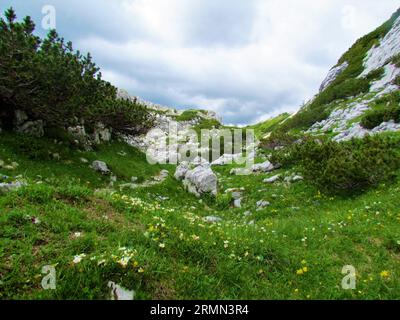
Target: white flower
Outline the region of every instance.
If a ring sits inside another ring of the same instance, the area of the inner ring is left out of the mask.
[[[74,258],[73,263],[76,264],[80,263],[82,260],[82,259],[86,257],[86,254],[79,254],[81,255],[76,255]]]

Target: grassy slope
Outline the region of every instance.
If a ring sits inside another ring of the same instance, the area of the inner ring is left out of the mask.
[[[268,133],[273,131],[275,129],[282,123],[286,120],[291,116],[289,113],[284,113],[276,117],[272,118],[260,123],[247,127],[250,129],[254,129],[256,137],[260,139]]]
[[[375,298],[384,299],[400,297],[399,264],[400,255],[399,220],[399,183],[381,187],[357,197],[346,199],[325,197],[307,183],[266,185],[261,182],[266,176],[229,177],[230,166],[217,168],[221,191],[230,187],[246,187],[243,209],[231,209],[221,196],[216,203],[205,198],[202,202],[185,192],[180,184],[170,177],[163,184],[144,189],[128,190],[111,195],[94,190],[108,187],[109,180],[97,174],[78,160],[83,156],[90,160],[99,159],[108,161],[121,182],[132,175],[148,179],[164,167],[147,165],[143,155],[123,144],[104,146],[94,153],[61,152],[65,149],[48,141],[48,148],[60,148],[61,160],[38,161],[28,159],[15,147],[20,137],[1,134],[0,139],[0,158],[8,162],[17,161],[20,165],[14,172],[1,169],[1,173],[10,175],[25,174],[31,186],[0,197],[0,298],[14,298],[99,299],[108,298],[108,280],[136,290],[138,299],[208,299],[296,299]],[[57,291],[45,291],[41,289],[41,267],[49,264],[57,265]],[[346,265],[354,265],[358,273],[357,291],[341,290],[342,269]],[[122,255],[121,247],[135,250],[128,265],[124,268],[118,262]],[[216,226],[204,223],[202,217],[215,214],[225,220]],[[272,206],[256,213],[256,202],[262,199],[270,201]],[[83,253],[87,255],[79,265],[71,263],[75,256]],[[296,271],[306,266],[309,271],[299,276]],[[160,203],[156,196],[169,196],[169,200]],[[32,217],[40,218],[41,224],[32,224]],[[254,214],[250,217],[244,217],[243,213],[248,210]],[[127,151],[128,156],[116,156],[122,150]],[[74,232],[82,232],[82,237],[75,239]],[[381,277],[382,271],[389,271],[389,277]],[[250,220],[255,220],[255,226],[247,225]],[[168,171],[173,175],[173,168],[167,166]]]

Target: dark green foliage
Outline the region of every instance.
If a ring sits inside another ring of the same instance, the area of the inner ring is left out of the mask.
[[[397,54],[396,56],[392,58],[391,62],[396,65],[396,67],[400,68],[400,54]]]
[[[394,81],[394,84],[397,84],[395,85],[400,86],[400,75],[396,77]],[[400,69],[400,64],[399,67]]]
[[[102,79],[102,74],[94,63],[90,54],[84,56],[78,51],[74,51],[71,42],[67,42],[57,34],[55,30],[50,31],[46,38],[42,40],[33,34],[35,26],[31,19],[27,17],[21,22],[17,22],[14,10],[10,9],[5,12],[5,19],[0,19],[0,100],[1,104],[0,117],[4,123],[12,123],[14,111],[18,109],[26,111],[29,117],[33,119],[43,119],[49,127],[64,127],[75,125],[83,119],[88,127],[94,126],[96,122],[103,121],[110,126],[115,126],[115,131],[128,132],[143,132],[149,125],[150,118],[145,108],[130,102],[117,100],[116,95],[117,89]]]
[[[185,110],[181,115],[177,117],[177,121],[190,121],[199,118],[198,110]]]
[[[261,141],[261,147],[269,149],[273,149],[277,147],[285,147],[291,145],[297,140],[300,138],[296,135],[281,131],[275,131],[271,133],[271,134],[268,138]]]
[[[400,92],[397,91],[385,97],[379,99],[375,101],[375,106],[370,110],[366,112],[361,121],[362,126],[367,129],[372,129],[380,125],[381,123],[393,120],[396,122],[400,122]]]
[[[398,139],[382,136],[375,136],[373,137],[367,137],[363,140],[355,139],[351,141],[343,143],[339,143],[332,141],[323,141],[312,139],[308,139],[302,143],[293,146],[290,152],[290,156],[286,156],[286,161],[295,161],[299,162],[305,177],[309,182],[315,185],[323,191],[336,194],[350,194],[356,192],[362,191],[369,187],[377,185],[382,182],[389,181],[396,176],[396,172],[400,167],[400,156],[398,148],[399,144]]]

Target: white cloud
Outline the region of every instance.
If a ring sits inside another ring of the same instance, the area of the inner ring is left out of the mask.
[[[100,66],[106,79],[134,94],[154,102],[179,107],[197,107],[211,109],[219,112],[227,123],[250,123],[284,111],[293,111],[315,93],[327,72],[354,41],[383,23],[397,8],[399,0],[326,0],[322,1],[308,0],[121,0],[114,1],[94,0],[64,2],[59,0],[54,3],[57,10],[58,30],[74,42],[76,48],[91,52]],[[22,11],[36,10],[32,3],[25,5],[15,1]],[[37,7],[46,1],[36,0]]]

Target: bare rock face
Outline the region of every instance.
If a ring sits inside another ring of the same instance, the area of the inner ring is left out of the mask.
[[[103,123],[99,122],[96,126],[94,130],[94,134],[93,137],[94,143],[99,144],[105,142],[110,142],[112,137],[112,130],[111,128],[107,128]]]
[[[367,75],[372,71],[377,69],[383,66],[393,57],[400,52],[400,16],[394,23],[392,28],[380,42],[379,45],[375,45],[368,53],[364,63],[365,68],[361,76],[362,77]]]
[[[23,134],[40,138],[44,136],[44,124],[43,120],[36,120],[34,121],[29,119],[25,111],[17,110],[15,112],[15,118],[14,123],[16,131]]]
[[[324,81],[322,83],[320,88],[320,92],[321,92],[327,88],[333,81],[335,81],[338,76],[349,66],[348,62],[344,62],[344,63],[338,66],[331,69],[328,74]]]

